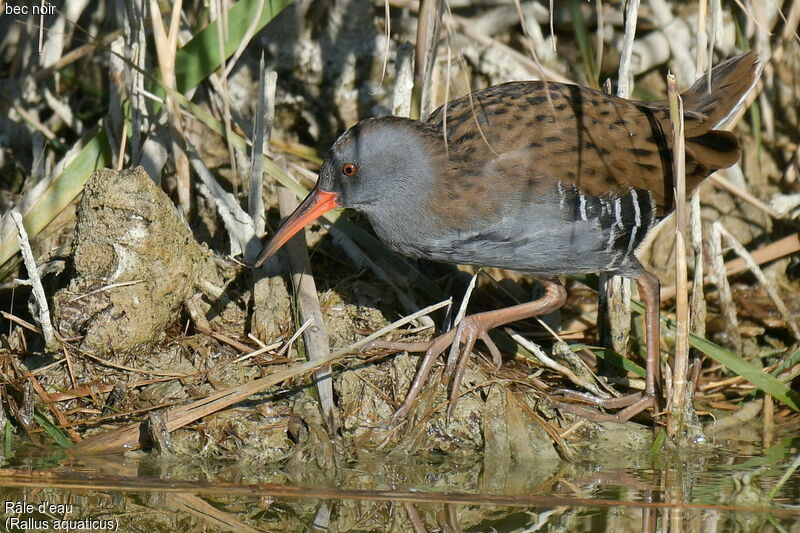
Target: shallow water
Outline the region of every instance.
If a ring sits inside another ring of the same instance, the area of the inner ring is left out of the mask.
[[[212,460],[155,459],[145,453],[77,459],[70,458],[62,451],[47,453],[22,447],[0,472],[3,502],[3,521],[7,531],[117,530],[122,531],[424,531],[517,532],[538,531],[601,532],[654,531],[716,532],[721,531],[800,531],[800,473],[795,472],[771,501],[767,496],[800,450],[800,437],[786,434],[765,450],[748,441],[726,441],[704,449],[666,450],[659,453],[584,449],[573,462],[532,465],[513,465],[507,469],[488,471],[484,462],[437,460],[348,464],[325,474],[308,464],[259,465],[221,464]]]

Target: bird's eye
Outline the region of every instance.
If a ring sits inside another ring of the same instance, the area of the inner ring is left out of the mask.
[[[347,163],[343,165],[342,169],[342,173],[347,176],[352,176],[356,175],[358,171],[358,167],[353,163]]]

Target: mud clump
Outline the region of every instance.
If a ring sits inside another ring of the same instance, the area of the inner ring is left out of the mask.
[[[62,337],[83,337],[80,348],[98,355],[111,353],[127,354],[158,342],[167,327],[174,321],[182,303],[195,293],[196,281],[211,269],[211,253],[197,242],[168,197],[150,178],[142,167],[129,170],[115,171],[106,169],[96,171],[88,181],[78,211],[72,258],[72,275],[67,287],[57,292],[54,298],[54,324]]]

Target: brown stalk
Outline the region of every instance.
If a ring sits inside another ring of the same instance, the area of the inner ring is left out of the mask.
[[[68,427],[70,422],[58,407],[56,403],[52,401],[49,395],[42,386],[35,376],[29,376],[28,380],[31,384],[34,390],[46,405],[57,421],[59,426],[66,429],[66,431],[73,442],[79,442],[82,440],[76,431]]]
[[[667,82],[673,140],[673,162],[675,186],[676,222],[676,276],[677,282],[676,311],[677,334],[673,364],[672,398],[668,400],[667,432],[672,438],[683,431],[686,418],[684,414],[686,408],[685,395],[687,381],[689,346],[689,312],[686,249],[686,219],[685,153],[683,129],[683,106],[674,75],[668,75]]]
[[[438,48],[439,36],[444,0],[421,0],[417,20],[416,49],[414,84],[412,103],[411,118],[424,119],[432,109],[431,82]]]

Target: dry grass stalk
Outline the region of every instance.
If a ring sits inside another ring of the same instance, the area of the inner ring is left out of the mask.
[[[779,240],[763,246],[750,253],[752,259],[758,266],[787,256],[800,251],[800,234],[793,234]],[[731,276],[748,270],[747,264],[743,258],[738,258],[724,263],[723,268],[726,276]],[[676,286],[668,286],[661,289],[661,297],[662,301],[670,300],[675,297],[676,291]],[[703,277],[703,284],[714,283],[710,275]]]
[[[632,288],[630,280],[616,276],[602,275],[605,282],[602,286],[598,322],[602,324],[602,342],[611,347],[616,353],[626,353],[631,327],[631,317],[630,304]],[[625,27],[618,74],[617,96],[621,98],[629,98],[633,89],[633,76],[631,70],[631,60],[638,18],[639,0],[629,0],[626,7],[625,18]]]
[[[29,376],[28,381],[31,385],[37,394],[45,403],[61,427],[66,427],[65,430],[73,442],[80,442],[82,439],[78,433],[73,429],[69,427],[69,421],[66,417],[52,400],[46,391],[35,376]]]
[[[271,127],[275,112],[275,95],[277,83],[277,73],[273,71],[265,72],[264,57],[262,53],[259,64],[259,96],[255,115],[253,119],[253,139],[251,147],[251,155],[250,170],[248,180],[248,213],[253,221],[256,237],[264,234],[266,224],[263,197],[263,159],[262,155],[269,151],[269,143],[271,135]],[[257,252],[251,257],[245,258],[252,263],[257,257]]]
[[[707,435],[712,436],[727,430],[743,425],[757,417],[762,412],[763,406],[763,399],[759,398],[748,402],[736,412],[720,420],[715,420],[704,425],[703,432]]]
[[[596,396],[602,398],[609,398],[608,394],[600,389],[596,384],[588,381],[577,375],[569,368],[563,365],[545,354],[541,348],[518,333],[510,328],[506,328],[506,332],[522,347],[529,352],[544,366],[565,377],[577,386],[587,390]]]
[[[285,244],[287,252],[297,308],[302,322],[312,321],[312,325],[303,332],[306,354],[309,361],[324,359],[330,355],[329,339],[322,313],[314,279],[311,270],[306,243],[305,232],[301,232]],[[335,410],[333,395],[331,367],[327,365],[313,372],[313,380],[319,393],[320,405],[326,423],[332,424],[329,429],[340,426],[334,418]],[[285,187],[278,187],[278,198],[281,216],[287,218],[299,204],[297,197]]]
[[[721,239],[721,226],[718,222],[711,227],[711,235],[708,244],[710,261],[708,277],[717,288],[719,293],[719,305],[723,315],[725,328],[735,351],[741,352],[742,343],[737,314],[723,259],[724,255]]]
[[[400,319],[361,340],[335,352],[322,359],[299,364],[260,379],[221,391],[208,397],[178,408],[167,411],[165,416],[168,431],[173,431],[203,417],[226,408],[286,380],[305,374],[341,359],[346,355],[354,352],[370,342],[422,316],[426,315],[451,303],[448,299]],[[138,422],[100,434],[73,446],[69,452],[75,455],[86,455],[115,453],[139,448],[141,444],[139,440],[142,423]]]
[[[411,118],[419,118],[423,119],[428,116],[433,109],[433,97],[431,85],[438,47],[440,30],[444,4],[444,0],[421,0],[417,21],[414,87],[412,102]]]
[[[765,289],[796,339],[800,340],[800,327],[794,317],[789,311],[785,303],[778,293],[774,283],[770,282],[766,277],[761,269],[742,245],[721,223],[715,221],[714,225],[725,238],[728,243],[734,250],[745,262],[751,272]]]
[[[695,259],[694,264],[694,280],[691,287],[690,314],[690,331],[699,336],[705,338],[706,332],[706,325],[707,309],[703,286],[704,272],[702,223],[700,210],[699,191],[695,189],[691,201],[691,243]]]
[[[697,73],[710,71],[710,64],[707,58],[707,54],[708,38],[706,29],[707,27],[707,17],[708,5],[707,0],[698,0],[698,17],[696,35],[696,44],[695,69]]]
[[[638,18],[639,0],[628,0],[626,8],[625,21],[625,28],[618,75],[618,85],[617,96],[624,98],[629,98],[633,88],[633,80],[631,70],[631,59],[636,28]]]
[[[168,34],[165,30],[158,5],[157,0],[150,0],[150,13],[159,66],[164,83],[172,90],[177,90],[175,75],[175,58],[180,16],[182,5],[182,0],[178,0],[172,6],[172,15]],[[191,195],[189,161],[183,146],[184,139],[180,108],[178,102],[168,94],[166,98],[166,105],[170,127],[171,146],[176,172],[179,202],[184,214],[188,216],[191,206]]]
[[[396,116],[406,117],[410,117],[412,97],[414,64],[413,59],[414,50],[411,44],[407,42],[402,42],[397,48],[395,62],[396,69],[392,95],[392,114]]]
[[[710,181],[717,186],[749,203],[755,207],[763,211],[776,220],[784,218],[784,216],[768,205],[757,198],[749,192],[736,186],[727,179],[720,173],[715,173],[710,176]]]
[[[55,337],[46,295],[38,273],[38,270],[23,222],[22,217],[18,211],[15,210],[10,213],[12,218],[17,227],[19,244],[20,248],[28,275],[28,280],[24,281],[18,280],[18,283],[23,284],[30,285],[36,302],[36,319],[41,328],[47,350],[54,350],[58,348],[58,344]]]
[[[683,104],[677,88],[676,78],[668,74],[667,81],[673,141],[672,146],[675,187],[676,221],[676,277],[677,283],[676,308],[677,334],[673,367],[672,396],[668,400],[668,411],[667,432],[673,438],[682,431],[686,418],[684,412],[686,406],[685,397],[688,369],[689,341],[689,315],[686,250],[686,210],[685,155],[683,129]]]

